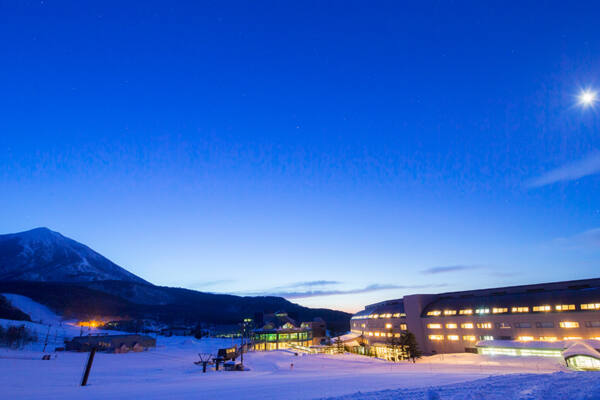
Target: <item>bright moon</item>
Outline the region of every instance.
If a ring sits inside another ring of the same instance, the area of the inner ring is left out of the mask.
[[[580,103],[585,106],[588,106],[593,104],[596,100],[596,92],[591,92],[593,91],[585,90],[587,91],[583,91],[580,95]]]

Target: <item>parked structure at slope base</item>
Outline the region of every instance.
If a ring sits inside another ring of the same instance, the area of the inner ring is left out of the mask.
[[[109,335],[87,336],[74,337],[71,341],[65,341],[65,350],[70,351],[86,352],[94,348],[100,351],[115,353],[125,353],[131,351],[138,352],[147,350],[156,346],[156,339],[148,336],[131,334],[133,335]]]

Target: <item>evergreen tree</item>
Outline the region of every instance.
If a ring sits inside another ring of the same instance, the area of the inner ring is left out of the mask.
[[[402,346],[404,347],[409,358],[415,363],[417,358],[421,358],[422,354],[419,348],[415,335],[411,331],[407,331],[402,334],[401,339]]]

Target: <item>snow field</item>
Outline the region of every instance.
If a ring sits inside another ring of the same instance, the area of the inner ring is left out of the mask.
[[[211,371],[202,375],[201,367],[192,364],[199,359],[198,353],[215,352],[217,348],[231,346],[234,342],[229,339],[196,339],[178,337],[164,338],[159,336],[157,349],[139,353],[115,354],[97,353],[87,387],[78,387],[87,357],[85,353],[60,352],[51,361],[41,361],[41,351],[3,351],[0,355],[0,384],[9,398],[28,399],[122,399],[134,397],[149,399],[235,398],[252,400],[265,399],[309,399],[351,395],[382,390],[413,389],[434,386],[457,384],[497,375],[520,373],[546,373],[565,369],[557,359],[544,359],[492,358],[469,354],[462,354],[428,357],[416,363],[392,363],[377,359],[354,355],[298,355],[285,351],[261,352],[245,354],[244,363],[251,370],[243,372]],[[373,400],[380,397],[366,397]]]

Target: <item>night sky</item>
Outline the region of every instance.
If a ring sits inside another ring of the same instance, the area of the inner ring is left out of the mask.
[[[579,105],[580,92],[600,90],[600,2],[461,2],[338,1],[156,2],[14,1],[0,1],[0,234],[45,226],[86,244],[132,272],[156,284],[235,294],[276,294],[305,305],[356,311],[366,304],[410,294],[598,277],[600,250],[600,104]]]

